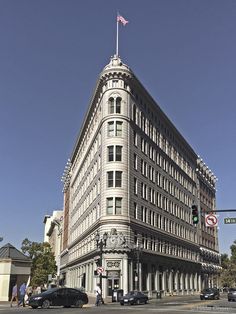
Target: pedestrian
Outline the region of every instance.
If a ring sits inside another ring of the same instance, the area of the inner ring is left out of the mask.
[[[96,298],[95,305],[95,306],[99,306],[99,303],[100,305],[102,299],[101,292],[100,284],[98,282],[97,285],[95,289]]]
[[[10,307],[12,307],[12,304],[15,299],[16,301],[17,307],[18,305],[18,290],[17,283],[15,283],[12,289],[12,295],[10,303]]]
[[[22,304],[23,307],[25,307],[25,300],[26,288],[26,284],[27,283],[23,282],[20,287],[19,289],[19,293],[20,297],[18,305],[20,306]]]

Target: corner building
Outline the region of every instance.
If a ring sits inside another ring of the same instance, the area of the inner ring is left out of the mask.
[[[190,146],[142,85],[128,66],[123,63],[119,57],[114,56],[100,74],[95,90],[74,149],[64,171],[64,214],[63,249],[61,253],[60,281],[71,287],[84,287],[88,294],[93,293],[96,284],[100,279],[96,274],[97,266],[103,267],[102,290],[105,297],[112,296],[112,289],[123,289],[125,294],[128,290],[138,289],[144,291],[151,296],[160,291],[166,294],[187,294],[198,292],[207,284],[216,285],[213,277],[208,281],[210,274],[204,264],[202,252],[207,250],[217,258],[207,261],[216,269],[220,266],[216,231],[211,237],[210,248],[207,241],[202,246],[202,227],[200,222],[196,227],[192,223],[191,204],[198,204],[200,210],[200,186],[196,171],[198,157]],[[213,197],[215,200],[215,190],[213,185]],[[212,178],[212,185],[216,182]]]

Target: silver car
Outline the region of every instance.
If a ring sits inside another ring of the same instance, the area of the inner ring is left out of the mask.
[[[230,288],[228,291],[228,301],[236,301],[236,288]]]

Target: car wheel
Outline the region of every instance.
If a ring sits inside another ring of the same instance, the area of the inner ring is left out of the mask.
[[[32,309],[37,309],[39,307],[37,306],[32,306],[31,305]]]
[[[228,301],[231,302],[231,299],[228,298]]]
[[[120,302],[120,305],[124,306],[123,305],[125,304]]]
[[[77,300],[75,304],[75,307],[82,308],[84,304],[82,300]]]
[[[44,300],[41,307],[44,309],[48,309],[50,306],[50,302],[47,298],[46,300]]]
[[[205,298],[201,297],[199,298],[202,300]]]

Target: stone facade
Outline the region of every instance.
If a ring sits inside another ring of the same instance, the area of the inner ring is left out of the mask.
[[[202,231],[201,225],[197,226],[192,224],[191,205],[199,203],[200,187],[197,171],[197,155],[141,84],[127,65],[123,64],[120,58],[115,55],[101,73],[74,149],[64,173],[64,212],[68,225],[64,230],[63,251],[61,255],[61,275],[65,284],[72,287],[84,287],[88,293],[93,293],[97,281],[102,280],[103,296],[111,296],[113,289],[118,288],[128,291],[134,289],[145,291],[151,296],[158,291],[171,294],[188,294],[200,291],[205,284],[208,272],[202,276],[203,266],[201,245]],[[203,245],[218,257],[217,233],[214,233],[211,247]],[[98,265],[103,268],[102,279],[96,272]],[[211,265],[219,266],[219,258],[210,261]],[[212,285],[217,283],[212,281]]]

